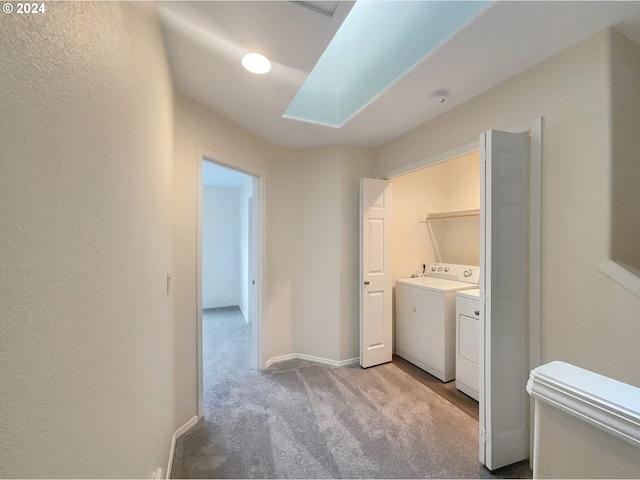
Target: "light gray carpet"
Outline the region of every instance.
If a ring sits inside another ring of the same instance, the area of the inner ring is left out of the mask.
[[[492,476],[477,460],[478,425],[476,421],[392,364],[388,364],[364,370],[358,366],[334,367],[297,360],[276,364],[264,373],[248,370],[250,329],[237,308],[205,311],[203,323],[205,381],[204,386],[204,419],[178,441],[175,453],[172,477],[177,478],[475,478]],[[531,471],[523,464],[500,475],[531,477]]]

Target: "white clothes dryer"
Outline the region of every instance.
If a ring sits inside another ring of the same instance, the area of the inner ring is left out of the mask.
[[[456,332],[456,291],[478,288],[479,274],[479,267],[473,266],[433,262],[428,268],[426,276],[396,280],[396,354],[446,383],[455,378]]]
[[[455,366],[456,374],[456,388],[478,401],[479,397],[479,349],[480,327],[480,293],[479,289],[459,291],[456,295],[456,362]]]

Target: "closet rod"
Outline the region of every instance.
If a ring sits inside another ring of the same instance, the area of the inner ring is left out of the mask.
[[[477,209],[470,210],[466,210],[447,212],[429,214],[427,215],[424,223],[433,220],[453,218],[475,216],[479,216],[481,210]]]

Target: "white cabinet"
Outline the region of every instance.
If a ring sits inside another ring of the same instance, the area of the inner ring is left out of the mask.
[[[469,290],[462,292],[458,292],[456,298],[456,388],[474,399],[479,401],[479,360],[480,304],[477,290]]]
[[[441,293],[397,282],[396,287],[396,354],[431,374],[444,382],[453,380],[455,373],[455,292],[449,293]]]

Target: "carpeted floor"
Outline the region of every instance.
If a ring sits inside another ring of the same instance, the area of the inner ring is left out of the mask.
[[[172,478],[491,478],[493,475],[477,461],[478,425],[475,420],[391,363],[364,370],[357,366],[335,367],[297,360],[279,363],[262,373],[248,369],[250,330],[239,310],[234,308],[205,310],[203,318],[204,364],[204,418],[177,442],[172,473]],[[531,478],[531,471],[524,463],[492,474],[501,478]]]

